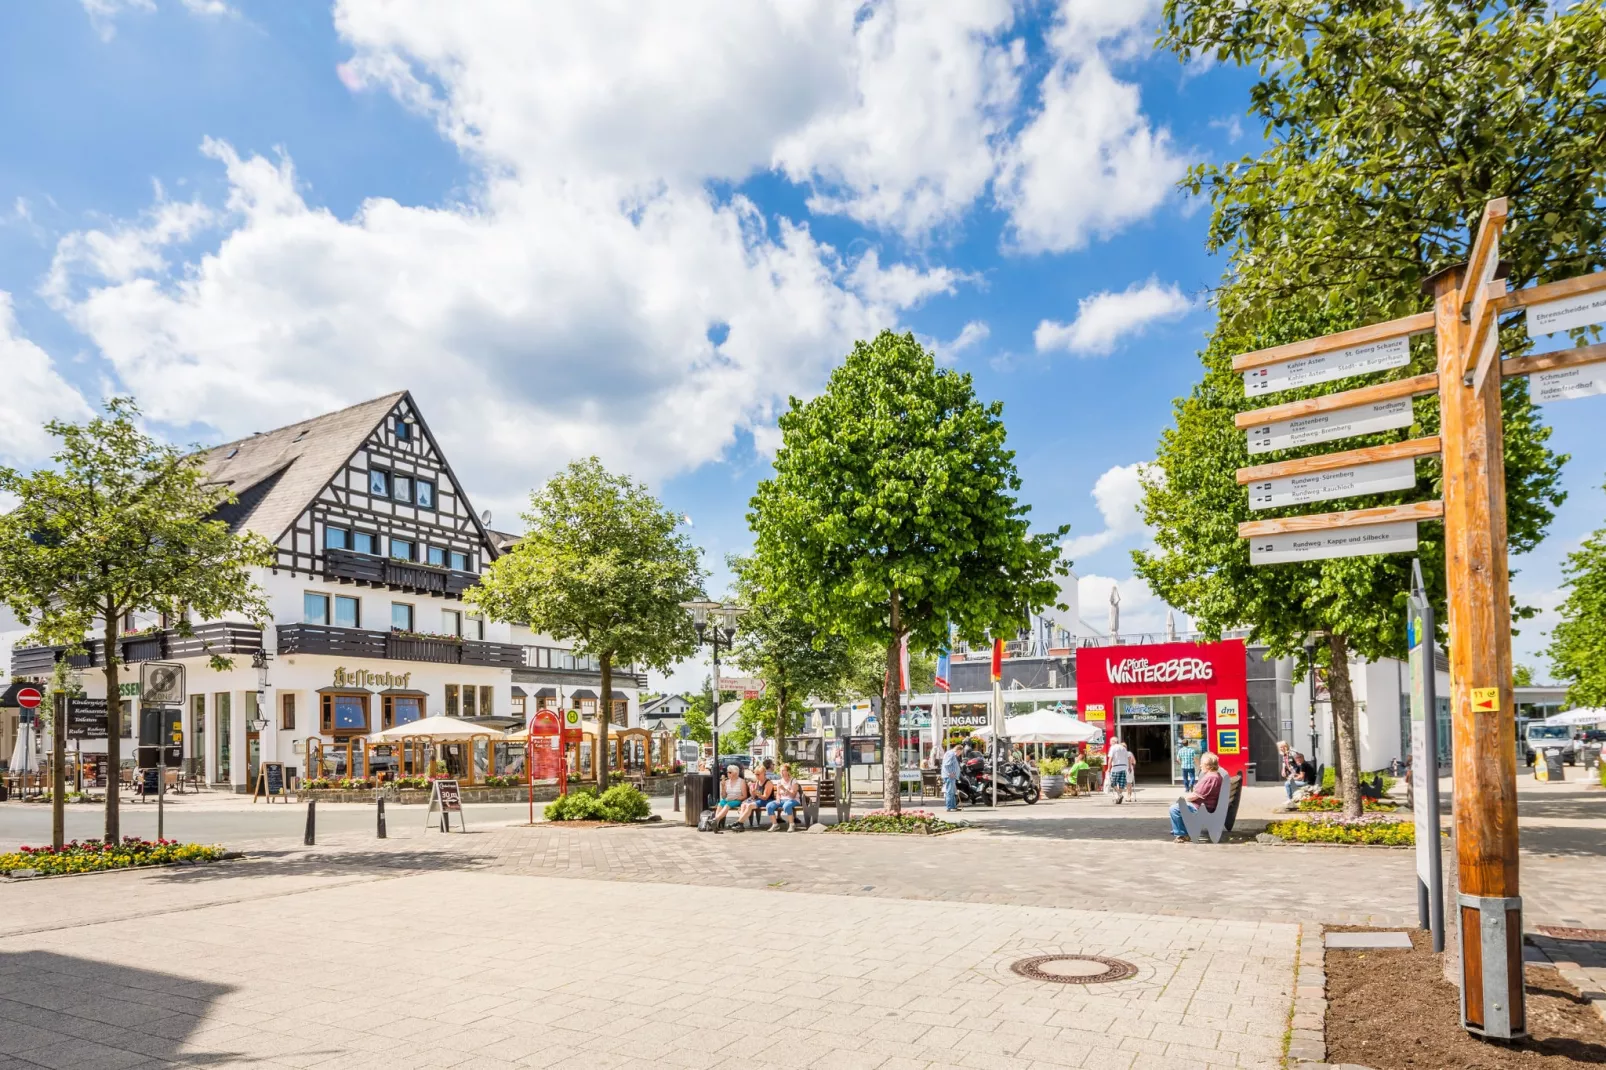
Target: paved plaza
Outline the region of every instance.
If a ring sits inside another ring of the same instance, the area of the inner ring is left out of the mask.
[[[417,1066],[1146,1067],[1278,1066],[1292,1015],[1299,941],[1315,941],[1320,923],[1410,924],[1415,915],[1410,851],[1261,845],[1172,845],[1163,831],[1168,792],[1154,790],[1127,807],[1083,799],[965,813],[977,827],[946,837],[843,837],[819,833],[698,835],[666,811],[664,821],[636,828],[524,827],[522,807],[470,807],[468,835],[425,829],[421,808],[395,808],[386,841],[374,838],[371,807],[321,807],[318,846],[299,843],[305,807],[264,808],[217,796],[174,807],[169,828],[237,826],[247,859],[207,866],[0,884],[0,1068]],[[1523,784],[1524,884],[1529,925],[1606,927],[1606,853],[1600,842],[1606,791]],[[1051,954],[1101,955],[1133,964],[1134,976],[1097,986],[1029,980],[1008,968],[1019,959]],[[38,840],[21,828],[37,811],[0,807],[0,843]],[[1246,799],[1246,820],[1264,820],[1272,796]]]

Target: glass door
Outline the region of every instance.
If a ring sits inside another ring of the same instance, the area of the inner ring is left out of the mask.
[[[232,716],[231,695],[228,691],[213,694],[214,720],[214,754],[213,783],[226,784],[232,783],[231,760],[232,754],[231,745]]]
[[[261,750],[260,733],[253,731],[248,731],[246,735],[247,763],[247,783],[254,791],[260,766]]]

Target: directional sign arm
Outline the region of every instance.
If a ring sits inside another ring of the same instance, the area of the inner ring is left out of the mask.
[[[1416,521],[1442,518],[1444,511],[1442,500],[1328,513],[1244,522],[1237,527],[1241,538],[1251,538],[1266,535],[1366,526],[1398,521]]]
[[[1468,344],[1462,355],[1463,380],[1472,386],[1475,392],[1480,391],[1490,369],[1498,360],[1498,332],[1497,317],[1491,306],[1506,294],[1507,286],[1504,279],[1492,280],[1478,289],[1473,303],[1468,331]]]
[[[1606,290],[1606,270],[1590,274],[1529,287],[1507,293],[1495,303],[1495,309],[1498,313],[1564,298]]]
[[[1499,240],[1508,215],[1508,205],[1505,197],[1490,200],[1484,208],[1462,283],[1461,308],[1474,300],[1477,293],[1488,280],[1492,279],[1499,257]]]
[[[1437,454],[1441,451],[1441,439],[1435,435],[1406,441],[1237,469],[1236,480],[1240,485],[1391,460],[1408,459]]]
[[[1606,362],[1606,342],[1560,351],[1514,358],[1501,362],[1502,376],[1509,377],[1522,376],[1544,371],[1548,371]]]
[[[1430,333],[1434,328],[1434,319],[1432,311],[1288,344],[1238,355],[1232,359],[1232,370],[1238,372],[1381,341],[1396,337]]]
[[[1265,424],[1382,401],[1436,392],[1438,388],[1437,376],[1431,372],[1415,377],[1367,386],[1324,396],[1299,400],[1256,410],[1236,414],[1234,419],[1236,428],[1245,430]]]

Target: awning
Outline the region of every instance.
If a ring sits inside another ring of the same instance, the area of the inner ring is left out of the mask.
[[[546,686],[539,688],[535,691],[534,696],[539,699],[544,698],[557,698],[557,691],[555,687]]]
[[[1583,708],[1563,712],[1546,718],[1541,722],[1548,725],[1591,725],[1606,723],[1606,709],[1598,708]],[[0,700],[0,705],[6,705],[5,700]]]
[[[426,698],[429,696],[429,692],[413,689],[392,688],[384,690],[379,692],[380,695],[389,696],[404,696]]]
[[[19,707],[17,696],[18,691],[24,687],[33,687],[38,686],[22,681],[16,681],[11,683],[0,697],[0,707]]]
[[[524,698],[528,697],[526,693],[522,688],[515,684],[512,686],[511,691],[512,696],[516,698]]]
[[[625,693],[615,688],[611,693],[613,699],[618,700],[628,699],[628,697]]]
[[[589,689],[582,688],[574,690],[570,693],[570,697],[574,699],[590,699],[594,700],[598,697],[595,692]]]

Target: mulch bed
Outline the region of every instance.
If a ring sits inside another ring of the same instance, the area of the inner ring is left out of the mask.
[[[1552,1069],[1606,1065],[1606,1023],[1554,968],[1530,964],[1526,967],[1528,1039],[1508,1045],[1477,1040],[1460,1027],[1458,989],[1444,980],[1439,957],[1433,954],[1427,932],[1411,931],[1412,950],[1326,950],[1328,1063],[1357,1064],[1379,1070],[1412,1070],[1455,1067],[1470,1070]],[[1332,927],[1337,931],[1362,931],[1351,927]]]

